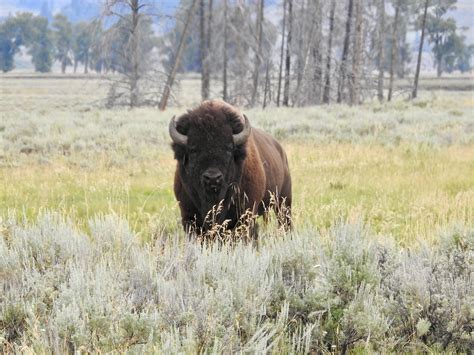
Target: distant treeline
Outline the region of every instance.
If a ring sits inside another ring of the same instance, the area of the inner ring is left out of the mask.
[[[100,19],[88,22],[80,22],[73,24],[62,13],[54,16],[53,21],[49,24],[47,18],[29,13],[20,13],[13,17],[10,17],[0,25],[0,47],[1,51],[0,64],[1,69],[5,72],[13,70],[15,66],[14,57],[20,50],[22,46],[27,49],[27,53],[31,55],[36,72],[50,72],[54,61],[58,61],[61,66],[61,70],[64,74],[68,66],[72,66],[75,74],[80,64],[86,74],[90,69],[97,72],[118,71],[117,59],[112,54],[104,52],[104,41],[106,34]],[[121,38],[117,37],[114,46],[119,46]],[[124,37],[122,41],[128,41]]]
[[[23,46],[31,56],[36,72],[50,72],[54,61],[59,62],[63,73],[71,66],[86,73],[91,70],[101,73],[116,73],[111,80],[108,105],[125,104],[132,106],[159,103],[163,110],[172,96],[176,73],[192,71],[201,73],[201,99],[218,96],[240,106],[272,105],[299,106],[336,102],[358,104],[371,97],[391,100],[394,95],[394,79],[415,73],[415,81],[407,94],[415,98],[424,44],[429,43],[438,77],[444,72],[469,71],[474,46],[467,46],[463,32],[447,14],[456,4],[457,0],[283,0],[276,4],[258,0],[182,0],[171,21],[157,11],[153,3],[146,0],[103,0],[102,17],[92,21],[73,23],[64,14],[57,14],[52,20],[29,13],[19,13],[0,23],[0,67],[5,73],[14,69],[14,58]],[[416,30],[418,56],[414,59],[406,34]]]

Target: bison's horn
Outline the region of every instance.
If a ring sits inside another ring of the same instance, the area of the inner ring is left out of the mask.
[[[169,124],[169,133],[173,141],[174,142],[181,145],[186,145],[187,143],[188,138],[186,135],[179,133],[176,127],[176,125],[175,116],[173,116]]]
[[[251,129],[250,123],[248,119],[244,114],[244,121],[245,119],[243,131],[239,132],[241,133],[235,134],[233,136],[234,145],[241,145],[245,143],[250,135]]]

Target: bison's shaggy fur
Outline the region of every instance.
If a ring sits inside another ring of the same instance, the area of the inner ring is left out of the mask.
[[[180,207],[183,226],[188,232],[193,225],[204,232],[210,227],[206,217],[215,205],[220,204],[220,210],[214,222],[221,223],[227,221],[228,228],[234,228],[238,223],[242,214],[249,210],[257,215],[263,215],[271,204],[279,212],[284,204],[286,213],[280,215],[279,222],[286,227],[290,227],[291,189],[291,180],[287,158],[283,148],[273,137],[259,129],[251,127],[247,118],[236,108],[220,100],[206,101],[196,108],[189,111],[170,123],[170,134],[174,141],[172,145],[177,163],[174,184],[174,191]],[[236,139],[240,132],[244,139]]]

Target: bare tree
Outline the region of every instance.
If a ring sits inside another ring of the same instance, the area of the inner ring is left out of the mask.
[[[398,48],[398,28],[399,16],[402,3],[402,0],[397,0],[395,8],[395,14],[394,18],[392,36],[391,51],[390,72],[389,89],[387,99],[389,101],[391,101],[393,92],[394,76],[397,64]]]
[[[132,61],[131,65],[132,69],[131,78],[131,88],[130,103],[130,107],[137,107],[139,91],[138,93],[139,68],[139,63],[138,40],[138,31],[139,11],[143,4],[139,6],[139,0],[130,0],[129,4],[131,11],[132,15],[131,38],[131,57]]]
[[[363,7],[362,0],[355,0],[355,26],[354,47],[353,64],[352,69],[350,91],[350,104],[353,105],[358,104],[360,99],[360,82],[362,53],[363,43],[362,44],[363,38]]]
[[[228,55],[227,51],[228,43],[228,0],[223,0],[224,2],[224,33],[223,56],[223,101],[227,101],[228,97],[227,86],[228,86],[227,81],[227,77]]]
[[[266,64],[265,84],[264,87],[264,95],[262,108],[265,109],[267,105],[267,96],[271,101],[271,95],[270,86],[271,88],[270,81],[270,71],[271,63],[270,59],[267,59]]]
[[[422,20],[421,31],[421,36],[418,54],[417,65],[415,74],[414,85],[412,95],[412,99],[416,98],[417,96],[419,78],[421,66],[421,63],[423,48],[425,33],[427,15],[428,9],[430,2],[430,0],[425,0],[424,11]]]
[[[288,0],[288,28],[287,41],[286,50],[285,73],[285,82],[284,87],[283,106],[289,106],[290,79],[291,61],[291,56],[292,22],[292,12],[293,0]]]
[[[207,82],[207,87],[208,97],[210,93],[211,77],[211,65],[210,65],[212,46],[212,40],[213,18],[213,0],[207,0],[209,1],[208,6],[207,27],[206,50],[207,74],[206,72],[207,78],[206,76]]]
[[[314,47],[313,42],[316,41],[314,34],[318,25],[317,22],[318,4],[312,0],[309,0],[307,6],[301,6],[301,10],[300,23],[298,37],[298,56],[297,75],[296,86],[293,103],[301,106],[306,104],[314,99],[311,94],[311,90],[313,86],[310,79],[304,80],[308,77],[307,72],[311,51]]]
[[[329,22],[329,31],[328,40],[327,59],[326,66],[325,83],[323,97],[323,103],[328,104],[330,103],[331,79],[331,72],[332,50],[332,44],[333,40],[335,16],[336,4],[336,0],[332,0],[331,5],[330,15]]]
[[[286,8],[287,0],[283,0],[283,18],[281,47],[280,56],[279,74],[278,77],[277,99],[277,106],[280,106],[280,98],[281,88],[282,78],[283,66],[284,56],[285,42],[286,28],[285,30],[286,24]]]
[[[263,31],[264,11],[264,0],[260,0],[258,6],[259,10],[259,14],[257,17],[257,49],[255,53],[255,64],[253,76],[253,84],[251,100],[251,106],[255,105],[257,97],[259,80],[259,73],[261,64],[262,50]]]
[[[199,50],[200,54],[201,78],[201,99],[205,101],[208,97],[208,93],[206,83],[207,85],[207,79],[206,77],[207,73],[206,48],[207,50],[206,39],[206,35],[205,24],[206,20],[205,15],[205,0],[200,0],[199,8],[200,38]]]
[[[136,107],[138,104],[138,99],[140,94],[139,89],[139,81],[144,68],[140,59],[140,50],[139,46],[140,40],[140,25],[144,20],[144,16],[141,11],[149,4],[141,0],[106,0],[105,5],[105,12],[106,16],[111,16],[118,17],[121,22],[117,30],[125,30],[128,36],[128,42],[124,48],[121,48],[119,55],[123,56],[122,61],[127,64],[123,65],[122,73],[126,76],[126,80],[122,80],[121,84],[128,84],[129,96],[129,107]],[[111,91],[109,91],[109,95],[116,92],[117,82],[113,82],[111,86]],[[122,9],[127,8],[128,16],[124,15]],[[115,36],[115,28],[108,31]],[[109,98],[109,100],[115,100],[115,98]]]
[[[311,92],[311,102],[315,104],[321,104],[321,96],[323,84],[322,79],[323,79],[322,56],[322,50],[321,50],[323,34],[323,13],[322,4],[321,0],[316,0],[314,3],[316,15],[315,18],[315,24],[317,27],[316,34],[312,40],[312,47],[311,49],[313,65],[313,74]]]
[[[203,101],[209,99],[210,89],[210,56],[212,25],[212,14],[213,0],[208,0],[208,9],[206,13],[205,6],[205,0],[200,0],[200,48],[201,70],[201,96]]]
[[[378,99],[381,103],[384,99],[384,57],[385,35],[385,0],[378,0],[378,20],[379,18],[378,27],[377,45],[378,47]]]
[[[194,9],[198,0],[193,0],[188,12],[184,27],[177,50],[172,68],[168,76],[167,80],[161,99],[159,106],[159,110],[165,110],[168,102],[171,91],[171,87],[173,86],[178,68],[179,68],[180,60],[184,47],[184,43],[187,35],[187,31],[192,19],[194,13]]]
[[[233,96],[232,101],[239,106],[247,104],[248,83],[247,79],[249,70],[249,65],[248,61],[249,55],[249,42],[248,40],[251,34],[243,32],[247,29],[243,25],[248,18],[247,10],[245,6],[244,2],[236,2],[235,13],[233,17],[232,30],[232,37],[235,41],[234,46],[234,58],[232,70],[232,73],[235,79],[234,82]]]
[[[409,7],[408,2],[405,2],[402,10],[400,16],[399,32],[398,43],[399,59],[398,64],[396,69],[398,77],[403,79],[405,76],[405,66],[407,62],[411,52],[407,46],[407,36],[409,21],[411,21]]]
[[[338,88],[337,102],[341,103],[343,99],[343,94],[347,72],[349,49],[351,32],[351,28],[353,13],[353,4],[354,0],[348,0],[348,12],[346,21],[344,42],[342,56],[341,60],[339,81]]]
[[[306,34],[307,18],[306,11],[310,11],[305,6],[305,1],[303,0],[300,5],[300,11],[298,16],[296,17],[300,20],[296,24],[295,29],[297,42],[296,51],[296,88],[294,91],[293,102],[294,106],[300,98],[300,91],[302,84],[303,75],[305,63],[305,57],[304,38]],[[314,24],[314,21],[311,22]]]

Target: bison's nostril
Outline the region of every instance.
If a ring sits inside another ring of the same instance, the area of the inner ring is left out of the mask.
[[[202,176],[202,180],[204,185],[208,187],[219,187],[223,182],[223,174],[218,171],[213,170],[209,171],[206,171]]]

